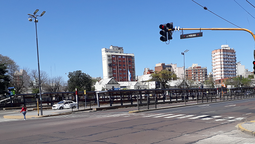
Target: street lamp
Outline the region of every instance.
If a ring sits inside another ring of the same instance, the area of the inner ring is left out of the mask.
[[[39,10],[40,9],[36,9],[33,14],[28,14],[29,16],[28,20],[31,22],[33,18],[35,23],[36,36],[36,40],[37,52],[38,68],[39,84],[39,89],[40,99],[40,103],[41,115],[43,115],[42,106],[42,101],[41,90],[41,86],[40,71],[39,56],[38,41],[37,30],[37,26],[38,18],[36,17],[42,17],[45,13],[47,11],[44,11],[40,14],[42,15],[36,15],[36,14]]]
[[[190,50],[186,50],[183,52],[180,53],[183,55],[184,61],[183,59],[184,63],[184,78],[183,85],[183,89],[184,91],[185,81],[186,76],[185,71],[185,53],[189,51]],[[186,104],[186,96],[184,96],[185,106]]]

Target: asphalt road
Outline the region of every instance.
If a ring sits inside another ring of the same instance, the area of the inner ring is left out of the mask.
[[[43,118],[28,120],[4,121],[0,122],[0,143],[30,144],[41,143],[61,144],[65,143],[88,144],[171,144],[169,143],[178,144],[190,143],[203,144],[213,143],[222,144],[234,143],[238,144],[249,143],[255,143],[255,137],[243,133],[235,128],[236,125],[246,120],[255,120],[255,98],[252,99],[249,99],[217,103],[160,110],[138,113],[128,113],[128,109],[121,109],[93,112],[79,112],[69,115]]]

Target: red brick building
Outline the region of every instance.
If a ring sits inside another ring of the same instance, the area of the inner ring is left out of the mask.
[[[206,67],[202,68],[203,67],[196,65],[198,64],[193,64],[191,68],[190,66],[187,70],[186,68],[186,79],[196,81],[203,81],[207,80],[207,69]]]

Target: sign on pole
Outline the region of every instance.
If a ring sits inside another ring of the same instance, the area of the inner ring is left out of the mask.
[[[198,37],[202,37],[203,35],[203,33],[201,32],[196,33],[184,34],[180,35],[180,39],[191,38]]]

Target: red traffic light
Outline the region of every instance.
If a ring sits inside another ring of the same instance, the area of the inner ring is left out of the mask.
[[[163,26],[162,24],[158,27],[163,30],[164,29],[166,28],[164,24]]]
[[[253,65],[255,65],[255,61],[253,61]]]

